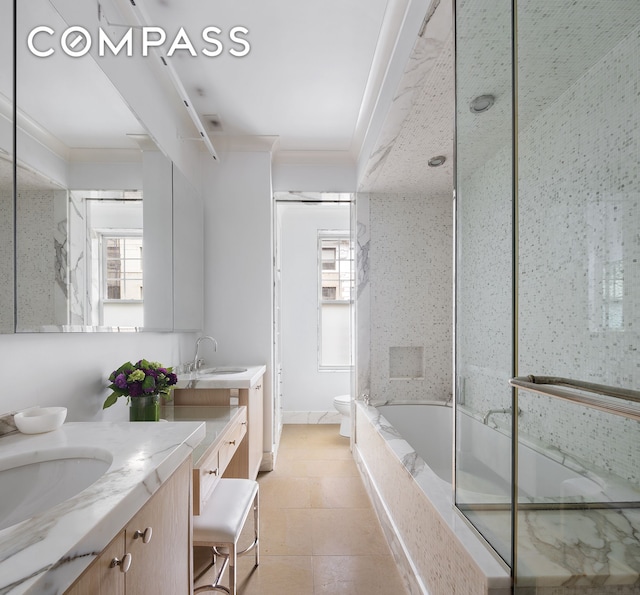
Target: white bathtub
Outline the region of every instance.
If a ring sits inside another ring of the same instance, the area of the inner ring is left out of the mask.
[[[550,500],[557,502],[565,499],[572,502],[577,500],[601,502],[614,501],[638,501],[639,493],[623,483],[614,483],[608,478],[598,476],[556,451],[535,449],[522,440],[518,449],[519,468],[518,487],[521,502]],[[458,502],[463,497],[473,501],[504,499],[508,503],[511,498],[511,438],[463,412],[458,415],[459,435],[464,437],[458,455]],[[453,429],[452,408],[439,402],[387,404],[376,407],[382,418],[378,423],[383,428],[385,419],[389,423],[383,432],[403,439],[414,449],[420,459],[445,482],[452,484],[452,461]],[[491,486],[489,493],[481,486]]]
[[[510,570],[485,544],[452,505],[451,467],[452,453],[452,410],[439,402],[404,405],[391,405],[387,408],[367,406],[358,400],[355,405],[355,427],[354,454],[364,480],[397,561],[412,595],[449,595],[454,592],[469,595],[508,595],[511,590]],[[416,449],[409,441],[419,445]],[[401,432],[394,425],[403,428]]]
[[[510,592],[510,570],[467,523],[453,505],[452,470],[453,427],[452,408],[437,402],[395,404],[372,407],[357,401],[355,410],[356,422],[354,453],[396,558],[400,561],[412,594],[448,595],[456,591],[468,595],[502,595]],[[462,414],[458,416],[459,431],[464,437],[464,450],[458,453],[458,503],[510,503],[511,446],[509,437],[469,415]],[[521,502],[566,499],[571,500],[613,501],[638,500],[638,492],[622,484],[611,483],[611,478],[599,477],[582,468],[579,472],[566,466],[567,458],[552,450],[546,456],[531,447],[519,445],[519,493]],[[492,517],[487,530],[496,541],[502,540],[503,557],[509,557],[510,517],[507,506],[501,518]]]

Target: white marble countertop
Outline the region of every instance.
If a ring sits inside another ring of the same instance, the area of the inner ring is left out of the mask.
[[[193,451],[193,467],[198,469],[201,458],[209,451],[211,447],[216,445],[235,417],[240,414],[240,410],[246,408],[235,406],[176,406],[169,404],[162,407],[161,417],[168,421],[201,421],[205,422],[206,432],[205,437]]]
[[[237,366],[247,368],[245,372],[217,374],[203,374],[200,372],[194,372],[178,376],[178,381],[175,388],[234,389],[247,389],[251,388],[257,384],[266,371],[266,365],[254,365],[252,366]]]
[[[63,593],[157,490],[192,452],[205,436],[205,423],[184,421],[163,423],[97,422],[67,423],[53,432],[35,435],[12,434],[0,438],[0,457],[7,457],[71,447],[101,448],[110,452],[114,459],[107,472],[93,484],[75,496],[31,518],[0,531],[0,594],[47,593]]]

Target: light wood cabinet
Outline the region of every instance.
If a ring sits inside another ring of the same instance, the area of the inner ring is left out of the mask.
[[[199,515],[215,487],[219,479],[225,472],[229,466],[237,463],[238,451],[246,441],[247,425],[247,411],[245,407],[240,407],[237,413],[226,425],[222,433],[193,464],[193,514]],[[203,417],[206,421],[206,412],[203,412]],[[206,408],[194,408],[198,411]]]
[[[125,595],[125,575],[118,566],[113,565],[112,561],[122,561],[124,556],[125,544],[124,532],[120,532],[93,563],[65,593],[67,595]]]
[[[189,457],[159,489],[69,589],[65,593],[71,595],[186,595],[192,593],[191,485],[191,460]]]
[[[238,449],[224,472],[224,477],[232,477],[256,479],[262,463],[263,453],[263,376],[260,377],[251,388],[240,388],[236,389],[222,388],[190,388],[174,389],[173,398],[176,406],[229,406],[231,402],[232,391],[237,392],[238,406],[245,406],[247,410],[247,436],[239,445]]]
[[[240,447],[246,449],[246,454],[243,455],[247,461],[248,469],[248,477],[252,479],[256,479],[262,462],[263,454],[263,394],[262,377],[257,384],[249,389],[239,389],[239,406],[247,406],[248,428],[248,437]],[[247,477],[246,475],[241,475],[233,468],[228,475],[232,477]]]

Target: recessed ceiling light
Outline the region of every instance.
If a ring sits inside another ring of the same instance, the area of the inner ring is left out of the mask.
[[[208,115],[203,115],[203,119],[208,132],[222,132],[223,128],[220,117],[216,114],[212,114]]]
[[[495,101],[495,97],[489,94],[479,96],[472,100],[470,104],[470,111],[473,113],[481,113],[485,112],[490,109],[493,105]]]
[[[437,156],[433,157],[428,161],[428,166],[433,167],[438,167],[445,163],[446,159],[446,157],[442,155]]]

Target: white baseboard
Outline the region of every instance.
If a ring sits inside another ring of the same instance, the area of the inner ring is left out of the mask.
[[[283,424],[340,424],[341,420],[341,414],[336,411],[282,411],[282,418]]]

